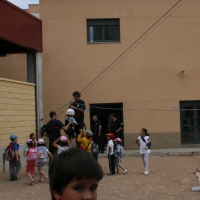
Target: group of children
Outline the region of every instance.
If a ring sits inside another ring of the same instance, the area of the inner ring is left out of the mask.
[[[114,140],[114,134],[112,133],[107,133],[109,134],[105,134],[108,141],[107,146],[107,154],[109,165],[110,172],[109,175],[120,174],[120,172],[119,168],[121,168],[123,170],[123,174],[125,174],[128,170],[124,168],[121,164],[121,142],[122,142],[120,138],[115,138]],[[117,171],[115,174],[115,167]]]

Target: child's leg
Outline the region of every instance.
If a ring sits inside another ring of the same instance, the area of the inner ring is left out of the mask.
[[[9,161],[9,169],[10,177],[10,181],[14,180],[14,176],[13,178],[14,174],[14,166],[13,161]]]
[[[144,161],[145,171],[149,172],[148,171],[148,163],[149,153],[142,154],[144,155]]]
[[[108,155],[108,159],[110,172],[111,176],[113,174],[115,174],[115,168],[114,159],[114,155],[110,155],[109,157]]]

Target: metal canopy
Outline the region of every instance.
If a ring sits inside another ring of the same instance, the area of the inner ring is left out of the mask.
[[[39,19],[33,16],[27,12],[21,9],[9,2],[5,0],[0,0],[0,53],[1,55],[14,53],[24,53],[32,51],[33,52],[38,52],[36,51],[42,52],[42,21]]]

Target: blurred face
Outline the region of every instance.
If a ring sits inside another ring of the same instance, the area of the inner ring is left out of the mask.
[[[79,100],[79,97],[75,95],[74,98],[75,101]]]
[[[37,139],[36,138],[36,134],[32,134],[34,135],[30,138],[33,140]]]
[[[62,194],[60,195],[55,192],[52,192],[56,200],[97,200],[97,193],[98,181],[94,179],[87,179],[77,180],[75,179],[69,183],[63,190]]]
[[[96,121],[98,119],[94,116],[92,117],[93,121]]]
[[[142,128],[140,131],[140,135],[143,136],[145,136],[145,134]]]
[[[17,141],[18,138],[15,138],[14,141],[14,142],[18,142]]]
[[[110,137],[110,136],[107,135],[106,138],[108,140],[112,139]]]

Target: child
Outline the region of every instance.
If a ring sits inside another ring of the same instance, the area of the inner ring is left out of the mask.
[[[91,147],[91,152],[94,158],[98,161],[99,148],[98,144],[97,144],[92,140],[95,138],[91,137],[92,146]]]
[[[90,154],[91,152],[92,143],[91,139],[92,141],[93,132],[90,130],[86,130],[84,134],[84,132],[82,132],[78,135],[77,142],[80,143],[79,148],[82,149],[87,150]]]
[[[150,138],[148,133],[147,130],[148,129],[142,128],[140,132],[140,136],[138,138],[135,142],[136,142],[136,144],[140,146],[140,153],[142,156],[143,162],[145,169],[144,174],[147,175],[149,174],[148,165],[148,159],[150,151],[151,150],[147,147],[147,143],[151,142],[150,141]]]
[[[39,139],[37,143],[38,159],[37,163],[38,171],[38,172],[40,176],[39,181],[43,182],[44,181],[43,179],[43,175],[48,183],[49,182],[48,177],[48,175],[42,171],[43,168],[46,163],[47,165],[48,154],[49,156],[52,160],[52,155],[48,150],[46,147],[46,146],[43,139]]]
[[[120,174],[119,169],[120,168],[124,170],[123,173],[124,175],[128,170],[124,168],[121,164],[121,159],[120,155],[121,147],[120,149],[121,143],[121,139],[119,138],[115,138],[117,139],[113,140],[115,144],[114,150],[115,158],[115,166],[117,170],[116,174]]]
[[[18,153],[19,149],[19,144],[17,142],[17,137],[18,139],[17,135],[13,134],[10,137],[12,147],[14,150],[15,156],[13,160],[9,161],[9,167],[10,177],[10,181],[14,181],[19,179],[18,178],[17,176],[21,167],[20,157]]]
[[[50,164],[49,170],[50,188],[51,193],[52,197],[52,200],[75,200],[84,199],[97,200],[97,190],[99,181],[103,178],[103,173],[102,168],[98,162],[91,156],[91,154],[86,151],[82,150],[78,148],[71,148],[67,151],[65,151],[58,155],[56,155]]]
[[[36,148],[36,134],[35,133],[31,133],[29,136],[29,140],[30,138],[33,142],[33,147]]]
[[[38,156],[37,150],[38,149],[34,148],[34,144],[32,140],[30,139],[29,138],[26,142],[27,146],[28,146],[28,150],[25,150],[24,154],[25,158],[27,155],[27,159],[26,172],[30,180],[29,185],[32,185],[34,180],[35,169],[36,163]]]
[[[107,133],[109,134],[105,134],[108,141],[107,146],[107,155],[109,163],[110,174],[107,175],[113,175],[115,174],[115,170],[114,155],[114,144],[112,140],[114,138],[114,134],[112,133]]]
[[[76,142],[75,140],[76,136],[75,127],[76,126],[78,125],[77,121],[72,117],[76,114],[75,113],[73,109],[68,109],[66,112],[65,121],[65,125],[68,125],[69,121],[71,123],[67,131],[65,131],[69,139],[70,147],[75,146],[76,146]]]
[[[59,136],[61,137],[57,139],[53,144],[54,147],[58,149],[57,154],[60,154],[61,152],[69,149],[69,145],[68,140],[65,136]]]

